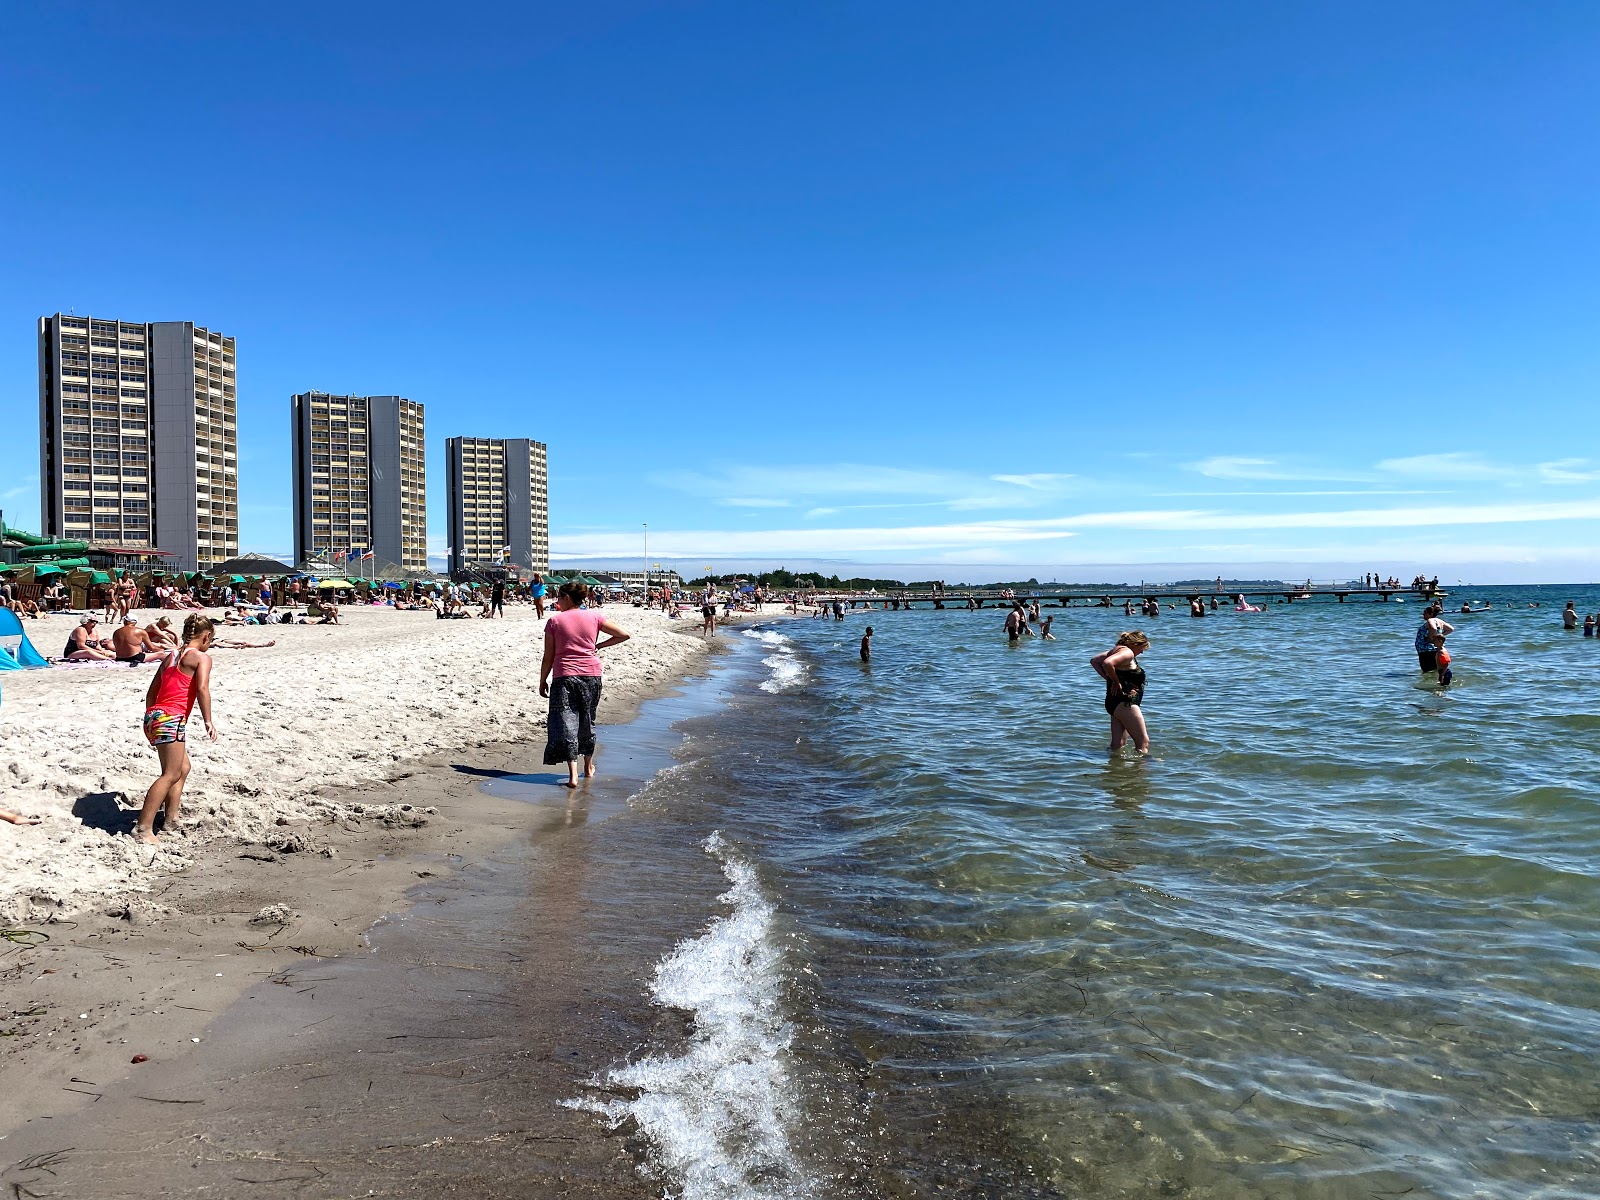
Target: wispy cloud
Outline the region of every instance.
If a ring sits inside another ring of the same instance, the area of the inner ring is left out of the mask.
[[[1564,502],[1418,506],[1308,512],[1227,512],[1199,509],[1104,511],[1045,518],[965,522],[892,528],[876,527],[746,530],[652,530],[651,545],[661,554],[673,556],[807,554],[815,555],[929,551],[989,551],[995,547],[1067,539],[1089,530],[1183,533],[1197,532],[1368,529],[1420,529],[1600,519],[1600,499]],[[635,535],[598,532],[552,538],[552,548],[565,556],[632,553],[636,545]]]
[[[1449,452],[1387,459],[1381,461],[1376,465],[1378,470],[1388,475],[1423,480],[1464,482],[1511,481],[1524,473],[1516,468],[1490,463],[1481,454],[1466,452]]]
[[[1209,478],[1244,481],[1324,481],[1367,482],[1374,478],[1371,472],[1344,468],[1333,468],[1263,457],[1221,455],[1186,464],[1184,468]]]
[[[1050,473],[1035,473],[1031,474],[998,474],[990,476],[993,481],[1027,489],[1041,491],[1058,491],[1077,477],[1070,474]]]
[[[1543,482],[1554,484],[1576,484],[1600,481],[1600,469],[1590,460],[1578,458],[1570,458],[1538,464],[1537,472]]]
[[[729,507],[810,507],[834,510],[868,507],[859,501],[899,501],[959,511],[1036,507],[1069,491],[1075,477],[1059,473],[1028,473],[989,475],[938,469],[913,469],[854,463],[759,466],[737,465],[718,471],[672,471],[653,474],[651,482]]]
[[[24,477],[21,485],[12,487],[0,493],[0,502],[14,500],[37,495],[39,479],[38,474],[30,474]]]

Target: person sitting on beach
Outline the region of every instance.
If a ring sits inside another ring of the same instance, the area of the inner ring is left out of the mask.
[[[321,604],[322,618],[314,623],[318,624],[341,624],[339,607],[329,601],[323,601]]]
[[[112,637],[116,660],[134,666],[143,664],[149,656],[159,657],[163,653],[164,645],[154,642],[146,631],[138,626],[137,619],[131,616],[123,617],[121,625]]]
[[[141,843],[159,845],[153,824],[158,813],[163,813],[163,833],[176,831],[183,789],[191,768],[186,746],[186,725],[194,706],[198,703],[208,736],[215,742],[218,735],[211,713],[210,681],[212,662],[209,652],[214,638],[214,626],[210,619],[195,613],[185,621],[182,646],[174,648],[163,660],[147,690],[142,727],[148,743],[157,751],[162,772],[146,793],[134,836]]]
[[[0,808],[0,821],[17,825],[25,825],[29,826],[41,824],[42,818],[36,816],[24,816],[7,809]]]
[[[13,609],[19,617],[28,617],[36,620],[43,615],[38,604],[31,599],[19,598],[13,604]]]
[[[1142,712],[1142,703],[1147,677],[1136,659],[1150,646],[1148,637],[1139,630],[1122,632],[1113,648],[1091,658],[1090,664],[1106,683],[1105,709],[1111,721],[1110,751],[1119,750],[1130,736],[1138,753],[1147,754],[1151,742]]]
[[[62,657],[67,661],[83,661],[114,660],[116,656],[113,646],[106,640],[95,637],[99,621],[91,617],[86,619],[69,634]]]
[[[145,627],[145,632],[162,653],[175,649],[178,644],[177,634],[172,628],[171,618],[164,615]]]

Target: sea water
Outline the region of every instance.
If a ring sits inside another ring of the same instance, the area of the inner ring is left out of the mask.
[[[1006,642],[1000,611],[855,612],[844,622],[797,619],[725,636],[740,646],[748,666],[726,711],[691,724],[679,765],[634,799],[644,810],[698,827],[730,886],[702,933],[672,949],[651,984],[656,1002],[687,1015],[688,1042],[619,1059],[602,1112],[648,1133],[662,1193],[693,1200],[815,1196],[1442,1197],[1591,1197],[1600,1193],[1600,689],[1600,641],[1561,630],[1561,604],[1600,610],[1600,590],[1509,588],[1457,592],[1494,610],[1448,617],[1457,682],[1445,693],[1418,672],[1412,641],[1422,603],[1323,600],[1191,618],[1183,601],[1154,620],[1105,609],[1053,609],[1055,641]],[[1103,688],[1087,661],[1131,627],[1145,629],[1152,755],[1108,754]],[[870,665],[857,657],[865,624],[876,627]]]

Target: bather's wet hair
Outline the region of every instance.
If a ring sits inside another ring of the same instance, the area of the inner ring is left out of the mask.
[[[566,598],[575,606],[581,606],[586,603],[590,595],[590,590],[588,586],[580,581],[573,580],[561,585],[557,594]]]
[[[1141,631],[1134,630],[1125,632],[1119,635],[1116,645],[1120,647],[1126,647],[1137,651],[1141,651],[1148,648],[1150,644],[1148,637]]]
[[[201,614],[191,614],[185,621],[182,633],[183,642],[188,643],[205,634],[210,633],[214,635],[215,626],[210,618]]]

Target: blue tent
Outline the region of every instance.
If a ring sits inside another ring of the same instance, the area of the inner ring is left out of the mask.
[[[0,670],[43,667],[48,666],[48,662],[33,646],[14,611],[7,608],[0,608],[0,649],[7,652],[0,655]]]

